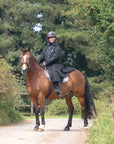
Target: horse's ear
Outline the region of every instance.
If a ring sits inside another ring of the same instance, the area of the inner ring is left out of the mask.
[[[24,51],[22,47],[21,46],[21,51],[23,54]]]
[[[28,47],[28,52],[30,52],[30,47]]]

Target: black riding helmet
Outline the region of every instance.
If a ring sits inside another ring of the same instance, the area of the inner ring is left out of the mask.
[[[56,37],[56,33],[52,31],[50,31],[47,35],[48,38],[53,37],[57,38]]]

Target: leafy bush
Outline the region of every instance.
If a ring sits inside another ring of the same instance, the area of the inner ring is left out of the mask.
[[[93,97],[95,97],[97,99],[103,99],[101,100],[108,98],[110,98],[112,90],[112,86],[110,85],[113,85],[111,81],[103,80],[103,78],[99,76],[100,77],[95,77],[89,78],[89,81],[92,93]]]
[[[67,105],[65,101],[65,99],[56,99],[58,100],[54,100],[49,104],[48,109],[48,114],[51,115],[67,115],[68,113],[68,109]],[[79,114],[81,111],[80,105],[77,99],[76,98],[72,98],[72,100],[74,108],[74,114]]]
[[[66,105],[64,100],[62,99],[56,99],[58,100],[53,100],[52,103],[50,103],[48,107],[48,111],[49,115],[66,115],[67,113],[67,109],[68,111],[67,106],[68,105]]]
[[[16,102],[17,97],[15,96],[18,94],[18,90],[16,80],[14,76],[13,76],[11,72],[11,68],[8,65],[4,59],[0,59],[0,125],[5,124],[16,122],[19,119],[21,119],[21,116],[14,111],[14,106]]]

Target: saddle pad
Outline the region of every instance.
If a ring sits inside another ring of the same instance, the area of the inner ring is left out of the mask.
[[[49,79],[50,82],[51,80],[47,69],[45,69],[44,72],[45,72],[45,76]],[[68,76],[64,78],[62,82],[62,83],[67,82],[68,82]]]

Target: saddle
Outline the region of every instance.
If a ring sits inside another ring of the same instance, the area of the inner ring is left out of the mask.
[[[51,81],[50,76],[48,70],[46,68],[44,69],[45,75],[48,79],[51,83]],[[67,76],[63,79],[62,83],[68,82],[68,76]]]

